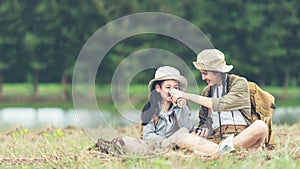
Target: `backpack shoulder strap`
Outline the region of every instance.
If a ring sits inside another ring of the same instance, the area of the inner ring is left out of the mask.
[[[250,96],[251,110],[252,116],[255,115],[257,115],[256,110],[255,100],[254,96],[257,90],[257,86],[256,84],[252,82],[248,82],[249,86]]]

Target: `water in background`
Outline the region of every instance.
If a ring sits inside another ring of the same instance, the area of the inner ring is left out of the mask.
[[[113,126],[124,126],[132,124],[138,124],[140,112],[136,111],[130,112],[123,112],[121,116],[115,113],[99,111],[79,110],[65,110],[58,108],[41,108],[37,109],[31,108],[5,108],[0,110],[0,128],[13,127],[19,125],[30,128],[36,128],[51,125],[58,127],[75,126],[85,128],[87,127],[92,128],[99,128],[99,126],[104,126],[108,125]],[[282,107],[276,109],[273,115],[273,124],[292,124],[296,123],[300,121],[300,107]],[[192,117],[196,124],[198,121],[198,111],[193,109],[192,113]]]

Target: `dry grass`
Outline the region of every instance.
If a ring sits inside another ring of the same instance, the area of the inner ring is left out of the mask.
[[[84,131],[79,128],[69,127],[61,129],[50,126],[40,129],[29,129],[18,127],[1,130],[0,139],[0,167],[3,168],[107,168],[163,168],[199,168],[196,166],[202,166],[204,168],[258,168],[262,167],[267,168],[300,168],[300,124],[291,126],[273,126],[276,133],[277,147],[272,151],[265,150],[253,152],[239,152],[231,154],[225,156],[213,157],[201,155],[197,155],[183,150],[168,152],[162,155],[149,158],[114,157],[109,155],[94,151],[86,151],[94,142],[86,135]],[[131,136],[136,136],[138,132],[136,127],[120,128],[120,132],[125,133]]]

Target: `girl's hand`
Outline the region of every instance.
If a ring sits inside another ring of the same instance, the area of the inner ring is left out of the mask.
[[[201,129],[197,131],[196,135],[206,138],[208,137],[209,129],[207,128],[201,128]]]
[[[172,91],[170,95],[172,100],[173,104],[175,103],[176,104],[178,98],[182,98],[183,97],[183,93],[185,92],[179,90],[173,89],[172,90]]]

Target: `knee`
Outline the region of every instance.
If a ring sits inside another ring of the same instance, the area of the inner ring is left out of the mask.
[[[256,129],[255,132],[255,134],[259,135],[263,135],[267,134],[268,128],[268,127],[265,123],[264,121],[260,120],[257,120],[251,124],[254,125]]]
[[[260,120],[256,120],[253,124],[254,124],[259,128],[262,130],[263,130],[267,131],[268,129],[268,127],[264,121]]]

